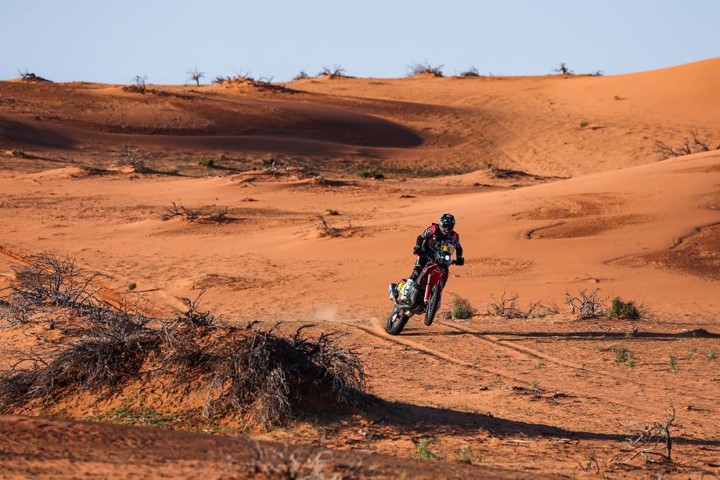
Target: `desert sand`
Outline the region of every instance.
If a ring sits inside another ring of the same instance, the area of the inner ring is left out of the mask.
[[[145,94],[129,92],[117,84],[0,82],[0,286],[7,286],[31,255],[43,252],[72,256],[83,269],[99,273],[108,302],[140,302],[153,314],[169,316],[204,289],[203,306],[227,322],[285,323],[341,332],[366,365],[372,393],[400,412],[388,420],[360,413],[335,417],[330,427],[309,421],[251,435],[261,439],[375,455],[376,476],[473,477],[597,476],[646,478],[655,475],[701,478],[720,476],[720,359],[720,130],[720,58],[654,71],[609,77],[581,76],[368,79],[364,78],[310,78],[271,88],[250,83],[199,86],[149,86]],[[82,464],[77,474],[105,475],[118,461],[95,446],[92,454],[78,454],[91,439],[124,437],[116,425],[63,423],[42,417],[5,417],[0,462],[11,475],[55,476],[69,465]],[[445,211],[455,214],[467,264],[452,269],[439,318],[430,328],[414,317],[401,335],[393,337],[383,331],[391,306],[386,285],[411,273],[414,238]],[[251,441],[141,428],[128,430],[137,442],[126,441],[121,454],[135,458],[123,475],[190,475],[205,467],[218,476],[244,476],[243,470],[226,465],[214,447],[232,449]],[[673,464],[630,458],[627,440],[647,425],[662,420],[675,408]],[[601,299],[621,298],[642,305],[641,320],[608,318],[578,319],[564,302],[567,294],[596,291]],[[2,367],[9,367],[48,332],[9,326],[2,329]],[[493,305],[516,294],[521,310],[541,301],[532,318],[502,319]],[[163,217],[173,205],[225,214],[225,222]],[[98,410],[65,405],[60,409],[17,413],[91,420]],[[656,141],[678,149],[694,133],[708,151],[695,144],[689,155],[661,159]],[[467,299],[477,312],[470,320],[452,320],[447,313],[457,296]],[[176,446],[193,441],[205,452],[172,467]],[[425,438],[438,460],[410,461]],[[89,440],[65,442],[73,428],[81,428]],[[632,353],[632,363],[617,358],[620,347]],[[22,427],[22,440],[11,433],[15,424]],[[36,453],[34,443],[50,445]],[[140,455],[143,445],[157,445]]]

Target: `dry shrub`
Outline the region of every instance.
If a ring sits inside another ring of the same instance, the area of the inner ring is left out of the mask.
[[[49,361],[37,355],[25,360],[32,363],[31,367],[20,368],[16,366],[9,371],[0,374],[0,411],[6,413],[12,411],[16,408],[39,401],[41,405],[53,404],[64,398],[73,396],[78,397],[86,393],[96,394],[100,398],[109,398],[120,392],[129,381],[137,379],[148,356],[157,350],[160,340],[159,332],[128,322],[113,322],[94,326],[79,340],[73,342]]]
[[[335,335],[323,333],[313,339],[304,336],[302,326],[290,337],[276,335],[275,328],[264,331],[226,327],[195,327],[189,322],[181,320],[166,328],[163,357],[164,363],[160,370],[169,376],[169,390],[182,396],[189,394],[193,383],[207,395],[203,410],[207,417],[234,415],[245,415],[260,424],[269,424],[287,417],[295,406],[311,404],[321,398],[325,399],[332,405],[358,406],[364,399],[365,379],[363,365],[353,351],[340,346]]]
[[[158,394],[181,400],[196,392],[205,396],[203,411],[208,418],[238,416],[253,422],[268,424],[287,418],[295,407],[359,406],[366,399],[364,366],[353,350],[340,346],[338,334],[322,332],[313,338],[305,335],[306,325],[287,335],[279,334],[277,326],[263,331],[253,330],[254,321],[244,328],[218,325],[212,314],[199,308],[198,303],[203,291],[193,300],[181,299],[186,307],[173,321],[148,317],[127,307],[113,308],[101,302],[86,290],[89,284],[70,260],[61,260],[44,254],[39,256],[11,287],[13,293],[3,303],[9,308],[16,301],[31,305],[52,305],[65,308],[77,326],[63,331],[77,339],[51,352],[46,358],[33,354],[0,374],[0,412],[7,413],[26,406],[39,405],[45,406],[91,394],[100,399],[111,398],[130,386],[139,387],[141,395]],[[160,323],[161,328],[149,328],[151,322]]]
[[[78,268],[72,258],[68,257],[63,258],[46,252],[30,257],[28,265],[16,272],[16,279],[9,287],[9,303],[21,309],[30,309],[43,306],[70,307],[83,307],[91,304],[97,291],[92,289],[92,281],[100,274],[87,275]]]
[[[500,299],[496,299],[491,293],[492,302],[491,300],[487,314],[498,316],[507,319],[527,319],[536,316],[542,316],[544,310],[549,312],[551,310],[544,306],[541,301],[535,302],[528,302],[525,308],[521,308],[519,301],[519,295],[515,293],[508,294],[504,291]]]
[[[565,303],[570,306],[573,314],[578,315],[580,319],[590,319],[602,317],[606,314],[605,302],[605,298],[600,297],[600,289],[596,289],[588,294],[586,290],[581,290],[578,297],[575,296],[566,291],[566,296]]]
[[[620,462],[627,465],[636,458],[641,457],[646,464],[655,463],[663,463],[668,464],[673,462],[672,457],[673,442],[672,429],[675,428],[676,411],[673,405],[666,412],[666,417],[661,421],[644,426],[641,431],[628,440],[628,448],[623,452],[612,459],[611,463]]]
[[[341,66],[336,64],[331,68],[326,66],[322,68],[318,74],[318,76],[325,76],[331,79],[337,78],[341,78],[345,77],[345,69]]]
[[[222,209],[215,211],[206,211],[199,209],[190,209],[172,202],[172,207],[167,209],[165,213],[161,216],[162,221],[166,221],[176,217],[179,217],[191,223],[197,221],[203,223],[226,223],[231,221],[227,209]]]
[[[408,76],[425,75],[432,76],[438,78],[443,77],[442,65],[434,66],[426,62],[420,62],[411,64],[408,68]]]
[[[120,152],[119,157],[116,163],[116,166],[121,167],[131,167],[134,173],[151,173],[152,171],[147,165],[147,155],[141,153],[133,150],[128,146],[124,146]]]
[[[29,83],[53,83],[51,81],[25,69],[26,70],[19,71],[20,77],[22,81]]]
[[[710,151],[712,148],[708,139],[700,138],[699,134],[697,129],[693,128],[690,133],[691,138],[687,137],[683,138],[682,143],[679,147],[672,147],[659,140],[655,140],[655,149],[660,159],[665,159],[673,157],[677,157],[697,153]],[[715,149],[720,150],[720,145],[716,145]]]
[[[479,77],[480,75],[479,71],[476,66],[472,66],[467,69],[463,71],[458,75],[461,77],[466,77],[464,78],[473,77]]]

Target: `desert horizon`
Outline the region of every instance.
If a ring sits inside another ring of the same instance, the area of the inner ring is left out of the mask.
[[[324,74],[280,82],[239,74],[182,85],[158,85],[139,75],[134,83],[52,82],[25,70],[21,78],[0,81],[0,271],[2,468],[9,478],[73,476],[272,478],[710,478],[720,475],[720,424],[717,418],[720,369],[720,57],[616,76],[562,71],[535,76],[451,75],[428,68],[402,78],[351,77],[338,64]],[[465,264],[451,265],[434,320],[415,313],[399,334],[387,333],[393,305],[387,287],[411,275],[416,237],[445,213],[454,215]]]

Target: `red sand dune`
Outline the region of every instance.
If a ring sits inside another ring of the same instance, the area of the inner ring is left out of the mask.
[[[0,169],[1,273],[6,284],[25,257],[41,251],[72,255],[84,268],[108,274],[106,282],[118,298],[145,299],[159,312],[169,313],[205,287],[204,305],[227,320],[311,322],[344,332],[366,362],[375,394],[405,407],[419,423],[414,427],[370,424],[369,450],[402,457],[413,456],[420,438],[435,438],[438,455],[453,461],[466,446],[475,456],[472,462],[515,470],[523,475],[580,475],[597,470],[608,474],[647,477],[654,465],[618,466],[625,439],[641,424],[658,420],[674,404],[680,421],[675,453],[681,464],[661,471],[673,475],[718,475],[717,415],[720,294],[720,151],[719,58],[656,71],[609,77],[582,76],[300,80],[277,92],[220,87],[149,87],[156,93],[132,94],[110,85],[0,83],[0,149],[7,150]],[[505,293],[517,292],[521,306],[531,301],[561,304],[560,313],[524,321],[479,314],[466,324],[442,319],[429,328],[413,318],[401,337],[388,337],[382,327],[391,305],[384,292],[388,283],[410,273],[414,236],[446,210],[455,214],[468,263],[452,270],[444,299],[446,312],[456,294],[466,298],[483,314]],[[617,296],[644,304],[647,319],[634,322],[610,319],[576,320],[563,305],[565,293],[598,288],[603,298]],[[231,222],[221,224],[160,219],[172,201],[189,208],[226,209]],[[711,151],[659,161],[655,141],[676,147],[695,130]],[[125,144],[144,154],[154,174],[123,173],[111,167]],[[328,437],[336,448],[355,448],[357,426],[349,420]],[[635,353],[632,368],[614,358],[620,345]],[[202,170],[197,164],[200,157],[217,158],[217,168]],[[384,181],[358,177],[361,168],[384,175]],[[311,442],[313,434],[297,435],[300,442]]]

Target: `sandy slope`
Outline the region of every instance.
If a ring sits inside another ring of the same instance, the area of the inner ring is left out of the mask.
[[[91,84],[35,85],[0,82],[0,149],[23,149],[33,159],[3,155],[0,176],[0,273],[5,284],[28,256],[41,251],[73,255],[85,269],[103,272],[116,300],[148,300],[158,314],[180,307],[179,296],[194,296],[206,287],[205,305],[229,321],[245,319],[308,321],[345,332],[367,363],[375,393],[404,411],[404,420],[364,425],[362,438],[351,420],[328,439],[338,449],[368,444],[373,451],[400,456],[412,456],[420,438],[438,438],[436,449],[446,459],[457,459],[459,450],[470,448],[477,462],[533,473],[577,475],[592,470],[588,458],[598,458],[599,468],[611,474],[647,475],[647,470],[617,470],[624,439],[643,422],[657,421],[672,404],[682,422],[675,451],[685,466],[665,473],[718,474],[717,414],[720,293],[720,152],[713,151],[657,162],[653,140],[674,144],[693,128],[720,144],[720,97],[716,89],[720,59],[656,71],[615,77],[432,79],[309,79],[289,85],[296,93],[213,87],[155,87],[164,94],[131,95],[117,87]],[[441,320],[428,329],[413,319],[404,335],[393,339],[382,332],[391,304],[384,293],[388,282],[410,273],[414,236],[446,210],[455,213],[468,264],[452,271],[444,303],[461,294],[483,313],[493,299],[517,291],[522,306],[531,301],[562,304],[566,292],[600,289],[603,297],[619,296],[644,303],[648,318],[642,321],[574,320],[566,311],[544,318],[510,321],[482,315],[465,324]],[[193,159],[225,152],[230,158],[210,177],[95,172],[77,166],[109,166],[124,143],[151,154],[156,170],[183,156]],[[211,211],[227,209],[230,222],[221,224],[160,219],[172,202]],[[320,180],[291,170],[267,175],[259,161],[269,151],[287,163],[312,166],[326,177]],[[418,178],[410,174],[425,169],[478,170],[448,177]],[[360,179],[354,172],[367,165],[386,170],[386,180]],[[614,360],[620,345],[635,353],[635,367]],[[537,175],[503,175],[485,168],[488,163]]]

